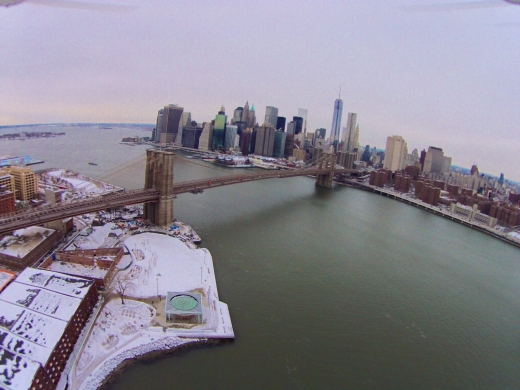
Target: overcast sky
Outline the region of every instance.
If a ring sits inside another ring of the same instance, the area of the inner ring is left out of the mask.
[[[157,110],[168,103],[180,104],[199,122],[212,120],[222,104],[229,118],[234,109],[247,101],[255,106],[258,118],[263,120],[266,105],[278,106],[280,115],[291,119],[301,107],[308,109],[308,131],[324,126],[329,136],[334,104],[340,89],[344,107],[342,127],[346,125],[347,112],[357,112],[360,129],[360,143],[384,149],[388,135],[403,135],[410,151],[437,145],[453,158],[453,164],[469,167],[475,162],[482,171],[497,174],[503,171],[508,179],[520,180],[518,169],[520,112],[520,7],[496,0],[461,6],[459,1],[444,0],[440,3],[454,3],[455,7],[432,7],[439,0],[239,1],[113,0],[104,4],[134,6],[127,8],[111,8],[105,11],[40,5],[28,3],[0,9],[0,125],[66,122],[116,122],[155,123]]]

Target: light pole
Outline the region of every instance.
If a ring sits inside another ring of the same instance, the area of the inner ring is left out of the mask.
[[[159,297],[158,284],[158,277],[162,276],[159,272],[156,276],[156,280],[157,292],[157,297]]]

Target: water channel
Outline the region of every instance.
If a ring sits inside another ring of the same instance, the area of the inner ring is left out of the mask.
[[[185,194],[174,201],[175,216],[194,227],[213,256],[220,298],[229,305],[236,338],[235,342],[216,347],[202,347],[182,351],[150,361],[135,362],[107,385],[104,389],[341,389],[520,389],[520,252],[515,247],[451,221],[382,196],[338,185],[331,190],[316,188],[312,179],[298,177],[254,182],[208,190],[199,195]],[[145,152],[145,146],[118,145],[121,137],[136,134],[127,129],[102,129],[94,128],[66,128],[67,136],[48,139],[0,142],[1,154],[28,154],[47,162],[33,169],[51,166],[69,168],[94,177]],[[180,160],[175,165],[176,181],[226,174],[228,170],[193,164]],[[111,180],[115,184],[138,187],[142,179],[140,168],[128,175]],[[95,161],[99,166],[89,166],[87,161]]]

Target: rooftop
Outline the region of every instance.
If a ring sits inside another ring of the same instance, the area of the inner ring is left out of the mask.
[[[4,237],[0,242],[0,254],[22,258],[28,254],[48,237],[52,235],[55,231],[54,230],[36,226],[17,230],[10,235]]]
[[[59,273],[27,268],[12,283],[8,285],[0,295],[0,387],[6,387],[14,389],[29,387],[40,365],[45,365],[67,326],[68,322],[75,312],[89,288],[94,283],[89,280],[70,277]]]

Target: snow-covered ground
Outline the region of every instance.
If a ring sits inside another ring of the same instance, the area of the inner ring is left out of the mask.
[[[211,254],[205,249],[190,249],[183,241],[165,234],[147,232],[123,237],[124,244],[130,252],[131,265],[117,274],[109,293],[112,292],[90,331],[89,335],[79,352],[77,360],[69,375],[69,383],[72,389],[97,389],[105,378],[125,360],[154,351],[169,350],[185,343],[201,342],[209,338],[233,338],[234,334],[227,305],[219,300]],[[196,291],[202,294],[203,319],[201,325],[191,324],[176,325],[166,322],[164,316],[165,298],[167,291],[178,292]],[[127,281],[123,305],[115,287],[119,277]]]
[[[46,171],[39,174],[39,185],[43,188],[65,191],[62,197],[63,202],[77,199],[83,199],[90,196],[96,196],[110,192],[123,190],[122,188],[96,180],[75,172],[64,169],[55,169],[57,170]]]
[[[520,241],[520,233],[516,231],[512,231],[514,232],[507,233],[506,236],[512,240],[519,241]]]
[[[102,226],[87,227],[81,232],[75,238],[64,250],[84,249],[96,249],[102,247],[108,248],[113,247],[119,242],[119,237],[123,236],[123,231],[118,228],[116,224],[110,222]]]

